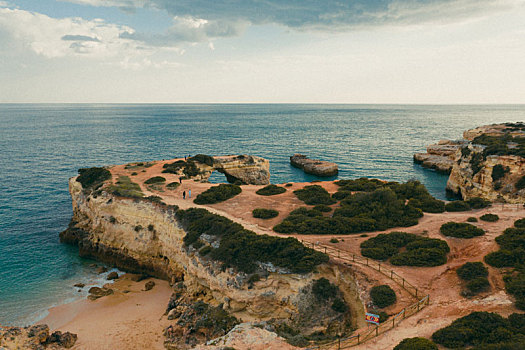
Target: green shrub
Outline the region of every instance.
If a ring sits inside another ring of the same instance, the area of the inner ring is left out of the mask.
[[[523,315],[517,316],[511,315],[508,320],[495,313],[483,312],[474,312],[466,316],[458,319],[450,325],[435,332],[432,336],[433,341],[448,348],[465,348],[473,346],[477,349],[489,349],[487,346],[494,345],[490,349],[520,349],[515,345],[522,344],[525,335],[523,327],[518,326],[523,324]],[[512,319],[514,322],[508,321]]]
[[[396,346],[395,346],[393,350],[439,350],[435,343],[425,338],[416,337],[414,338],[407,338],[403,340]]]
[[[148,231],[153,232],[154,230],[154,225],[153,224],[149,224],[148,227]]]
[[[525,218],[521,218],[523,219],[519,219],[514,222],[514,226],[517,228],[525,228]]]
[[[465,281],[469,281],[479,277],[488,277],[488,269],[480,262],[468,262],[463,265],[456,270],[458,277]]]
[[[90,168],[83,168],[78,170],[79,175],[76,180],[77,182],[81,183],[83,189],[89,189],[94,188],[100,185],[105,181],[111,179],[111,175],[110,171],[104,168],[96,167]]]
[[[424,200],[416,199],[410,199],[409,204],[415,207],[420,209],[424,212],[431,213],[441,213],[445,211],[445,202],[432,198],[422,199]]]
[[[152,195],[153,196],[144,197],[144,200],[150,201],[151,202],[163,204],[162,198],[158,196]]]
[[[314,281],[312,287],[312,291],[315,297],[319,300],[326,300],[334,298],[337,296],[338,290],[337,286],[331,283],[324,277]]]
[[[199,251],[199,255],[201,256],[205,256],[212,252],[213,248],[210,246],[206,246],[202,247]]]
[[[471,158],[470,163],[473,174],[474,175],[478,173],[483,167],[484,158],[482,153],[474,153]]]
[[[346,312],[348,309],[348,307],[344,301],[339,298],[335,298],[331,306],[332,309],[337,312],[342,313]]]
[[[519,190],[524,189],[525,187],[525,176],[523,176],[516,182],[515,187]]]
[[[481,216],[480,219],[487,222],[495,222],[499,220],[499,216],[495,214],[485,214]]]
[[[467,288],[470,292],[475,294],[488,290],[490,286],[490,284],[487,278],[485,277],[478,277],[469,281],[466,285]]]
[[[166,189],[173,190],[177,189],[180,185],[180,183],[178,182],[171,182],[166,185]]]
[[[326,263],[329,259],[327,255],[306,247],[294,238],[283,238],[265,235],[259,235],[245,229],[239,224],[219,215],[213,214],[204,209],[198,208],[192,208],[185,210],[178,210],[175,215],[187,233],[183,240],[185,245],[189,246],[198,240],[202,234],[220,237],[220,246],[212,250],[211,258],[221,262],[225,268],[232,267],[247,273],[254,273],[258,267],[257,262],[271,263],[275,266],[287,269],[293,273],[307,273],[313,271],[319,264]]]
[[[231,184],[220,184],[220,185],[212,187],[198,195],[197,196],[194,201],[194,203],[199,204],[212,204],[220,202],[225,201],[241,193],[242,191],[241,187]]]
[[[499,163],[492,168],[492,175],[491,173],[492,179],[493,181],[497,181],[505,176],[505,174],[509,172],[510,171],[509,167],[505,167]]]
[[[390,262],[394,265],[401,266],[437,266],[446,263],[447,259],[447,254],[450,250],[446,242],[438,239],[432,239],[402,232],[394,232],[387,234],[380,234],[361,243],[361,253],[363,256],[378,260],[386,260],[390,258]],[[400,252],[401,247],[406,249]]]
[[[134,227],[134,230],[137,232],[141,231],[143,228],[141,225],[138,225]]]
[[[318,185],[311,185],[309,186],[305,186],[303,189],[295,190],[294,193],[298,198],[304,202],[309,205],[314,205],[323,204],[327,205],[334,204],[336,201],[331,198],[329,193],[322,187]]]
[[[333,211],[331,210],[333,209],[329,206],[324,204],[320,204],[315,206],[311,209],[316,210],[321,212],[325,212],[325,213]]]
[[[377,307],[382,308],[389,306],[395,303],[397,298],[395,292],[392,288],[387,285],[381,285],[379,286],[375,286],[370,289],[370,294],[372,301]]]
[[[462,238],[471,238],[483,235],[485,234],[485,231],[473,225],[466,223],[447,222],[441,226],[440,231],[443,235],[451,237]]]
[[[186,161],[182,160],[178,160],[172,163],[167,163],[163,165],[163,169],[162,173],[169,173],[178,174],[181,168],[182,170],[186,165],[187,164]]]
[[[467,222],[478,222],[478,219],[475,217],[469,217],[468,219],[467,217]]]
[[[118,196],[124,197],[135,198],[139,198],[144,197],[140,187],[137,183],[132,182],[128,176],[120,176],[117,181],[115,185],[108,186],[108,192]]]
[[[148,184],[155,184],[162,183],[166,182],[166,179],[164,177],[160,176],[157,176],[150,178],[143,183]]]
[[[330,241],[330,243],[335,243],[333,244],[338,243],[339,243],[339,240],[336,238],[331,238]]]
[[[486,208],[491,206],[491,202],[487,200],[483,199],[479,197],[473,197],[466,201],[472,209],[481,209]]]
[[[486,255],[484,259],[486,263],[494,267],[500,268],[505,267],[514,267],[519,261],[512,251],[508,250],[497,250],[499,251],[492,252]]]
[[[285,187],[291,187],[294,185],[292,183],[289,183],[285,184]]]
[[[192,245],[194,249],[198,250],[204,246],[206,244],[202,241],[200,240],[196,240],[198,241],[195,241]]]
[[[445,205],[445,210],[449,212],[456,212],[467,211],[471,210],[471,209],[470,205],[466,202],[462,201],[454,201],[450,202]]]
[[[253,218],[269,219],[277,217],[279,214],[279,212],[277,210],[271,209],[257,208],[259,209],[254,209],[252,212]]]
[[[252,284],[261,280],[260,275],[256,273],[254,274],[253,274],[248,278],[247,282],[250,284]]]
[[[137,172],[133,172],[132,171],[131,176],[135,176],[139,174]]]
[[[265,196],[269,196],[276,195],[286,192],[286,188],[282,187],[272,184],[270,184],[256,191],[256,194]]]
[[[198,154],[194,156],[189,158],[188,160],[191,161],[196,161],[200,163],[205,164],[209,166],[213,166],[214,164],[214,158],[210,156],[201,154]]]

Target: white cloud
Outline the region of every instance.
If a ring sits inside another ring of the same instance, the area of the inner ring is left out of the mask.
[[[125,26],[107,23],[101,19],[87,20],[80,18],[70,18],[56,19],[42,14],[16,9],[0,8],[0,29],[9,35],[16,41],[22,43],[36,53],[49,58],[79,55],[97,57],[109,57],[118,55],[124,52],[136,49],[137,43],[121,38],[120,34],[124,32],[133,32],[132,28]]]

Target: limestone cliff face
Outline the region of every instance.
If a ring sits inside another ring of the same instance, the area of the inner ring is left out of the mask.
[[[447,190],[453,193],[460,195],[463,199],[467,200],[473,197],[480,197],[491,201],[511,203],[525,203],[525,189],[518,191],[515,187],[516,182],[525,174],[525,159],[518,156],[487,156],[485,160],[481,160],[478,166],[479,170],[475,173],[476,165],[473,166],[473,158],[482,159],[481,154],[483,150],[483,146],[473,145],[469,145],[468,148],[471,152],[467,155],[462,155],[461,150],[458,150],[456,156],[457,160],[454,164],[447,183]],[[493,181],[492,172],[495,165],[500,165],[507,170],[503,178]]]
[[[429,145],[426,153],[414,153],[414,162],[428,168],[433,169],[439,172],[449,174],[456,160],[457,151],[467,142],[462,141],[440,140],[437,144]]]
[[[253,284],[250,288],[245,274],[236,272],[231,269],[222,270],[217,262],[199,256],[196,251],[186,248],[183,242],[185,232],[177,220],[175,214],[176,209],[147,201],[116,197],[104,192],[96,196],[86,194],[76,179],[72,178],[69,183],[73,206],[73,218],[69,228],[61,234],[61,241],[79,245],[80,255],[91,256],[132,272],[142,272],[174,282],[183,280],[189,291],[208,303],[216,305],[223,303],[225,309],[246,321],[274,318],[290,319],[298,313],[301,290],[315,279],[325,275],[332,280],[347,284],[344,290],[356,290],[354,282],[343,278],[339,267],[330,265],[322,266],[322,274],[299,275],[295,274],[269,273],[267,278]],[[355,316],[362,312],[362,306],[355,298],[348,301]]]
[[[338,165],[332,162],[322,161],[314,159],[310,159],[305,155],[299,154],[295,154],[290,157],[290,162],[292,166],[302,169],[306,173],[315,175],[320,176],[334,176],[338,174]]]

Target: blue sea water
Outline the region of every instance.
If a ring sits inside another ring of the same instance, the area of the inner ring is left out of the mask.
[[[214,155],[235,154],[251,154],[268,158],[271,163],[272,182],[309,181],[317,179],[289,165],[289,156],[297,152],[316,158],[333,161],[339,164],[339,178],[372,177],[401,181],[413,178],[421,180],[435,197],[445,199],[446,177],[413,164],[412,153],[424,150],[426,145],[445,138],[460,138],[462,131],[479,125],[508,121],[525,121],[525,106],[428,106],[380,105],[277,105],[260,104],[238,105],[134,105],[60,104],[30,105],[0,104],[0,284],[0,324],[27,324],[43,316],[47,307],[83,296],[71,286],[76,282],[102,283],[103,277],[96,275],[90,261],[78,257],[76,248],[58,243],[58,233],[66,228],[72,213],[67,184],[68,178],[77,174],[77,168],[170,158],[199,153]],[[213,181],[224,181],[223,175],[213,175]]]

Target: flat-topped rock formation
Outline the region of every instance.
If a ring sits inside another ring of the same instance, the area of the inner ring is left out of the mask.
[[[306,155],[299,154],[295,154],[290,157],[290,162],[292,166],[302,169],[306,173],[323,177],[334,176],[338,174],[338,166],[336,163],[307,158]]]
[[[467,200],[474,197],[480,197],[491,201],[513,203],[525,203],[525,123],[503,123],[483,126],[463,132],[464,140],[456,141],[441,141],[437,144],[429,146],[424,154],[419,153],[414,155],[414,161],[426,167],[435,169],[450,174],[447,184],[447,190]]]

